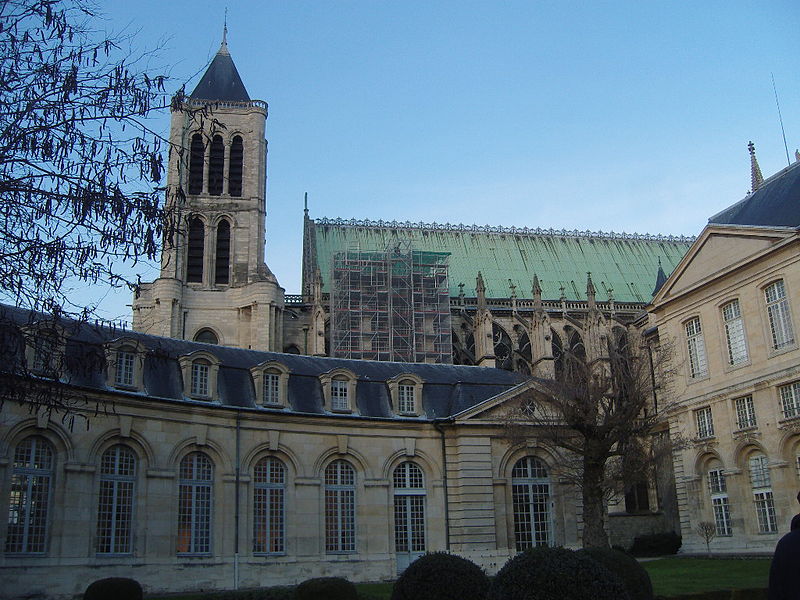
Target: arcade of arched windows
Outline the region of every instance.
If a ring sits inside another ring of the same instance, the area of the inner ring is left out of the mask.
[[[215,227],[207,227],[205,220],[200,216],[196,215],[189,218],[187,228],[186,281],[190,283],[211,283],[215,285],[229,285],[231,276],[232,225],[230,220],[226,217],[220,218]],[[213,255],[209,256],[208,249],[213,249]]]
[[[242,135],[235,134],[227,141],[219,134],[215,134],[209,139],[204,139],[203,133],[197,132],[192,135],[190,143],[188,167],[188,194],[193,195],[199,195],[205,193],[212,196],[229,195],[233,197],[239,197],[243,196],[244,147]]]

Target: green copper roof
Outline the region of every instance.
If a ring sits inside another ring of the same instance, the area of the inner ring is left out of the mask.
[[[509,279],[516,287],[517,298],[531,298],[532,277],[538,275],[544,300],[559,300],[562,286],[567,300],[586,300],[587,272],[591,272],[599,301],[607,301],[610,288],[617,302],[649,302],[656,282],[660,260],[665,272],[670,273],[687,251],[693,239],[688,237],[545,230],[539,229],[466,226],[332,219],[313,220],[316,263],[322,275],[324,292],[330,292],[331,259],[336,252],[357,248],[362,251],[379,251],[405,240],[409,241],[413,250],[449,253],[449,283],[452,297],[459,294],[459,283],[463,283],[465,296],[474,298],[477,272],[482,272],[488,298],[506,298],[510,296]]]

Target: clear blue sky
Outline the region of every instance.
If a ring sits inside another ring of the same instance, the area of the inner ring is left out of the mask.
[[[269,102],[267,262],[288,294],[300,291],[303,192],[308,192],[311,217],[343,217],[697,235],[711,215],[742,198],[751,185],[747,141],[753,139],[765,178],[787,165],[770,74],[774,72],[792,162],[800,140],[800,5],[797,1],[631,2],[311,1],[228,1],[228,47],[251,97]],[[225,3],[207,0],[110,0],[103,3],[108,29],[136,31],[140,49],[161,46],[159,62],[168,66],[176,88],[183,82],[190,92],[220,44]],[[128,295],[109,295],[103,306],[107,315],[128,317]],[[154,279],[156,269],[141,272],[144,280]]]

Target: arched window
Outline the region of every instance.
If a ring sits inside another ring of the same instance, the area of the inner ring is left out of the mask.
[[[229,284],[230,245],[231,237],[230,224],[227,220],[223,219],[219,223],[217,227],[215,266],[215,284]]]
[[[45,438],[38,436],[32,436],[21,441],[15,448],[9,499],[8,525],[5,548],[6,553],[42,553],[46,551],[46,543],[48,516],[53,470],[53,448]]]
[[[208,186],[208,193],[211,195],[221,195],[223,190],[224,151],[224,144],[221,135],[215,135],[212,139],[211,143],[209,161]]]
[[[136,456],[130,448],[122,445],[115,445],[102,455],[100,469],[100,489],[98,507],[97,534],[97,553],[126,554],[133,552],[132,533],[136,468]]]
[[[268,457],[260,460],[256,465],[254,471],[254,529],[253,550],[254,554],[273,554],[285,552],[285,468],[281,461],[275,458]]]
[[[242,195],[243,161],[243,142],[241,137],[237,135],[233,138],[230,150],[229,175],[229,195],[238,197]]]
[[[510,338],[504,329],[494,322],[492,325],[494,345],[495,365],[498,368],[510,371],[513,370],[512,349],[512,344]]]
[[[213,481],[213,465],[208,456],[201,452],[192,452],[181,460],[179,472],[179,493],[177,550],[178,554],[209,554],[211,550],[211,520]]]
[[[515,464],[512,471],[512,495],[516,549],[520,551],[536,546],[544,546],[551,545],[553,541],[550,508],[550,480],[546,466],[542,461],[534,457],[525,457]]]
[[[219,343],[217,335],[210,329],[205,328],[200,330],[196,333],[194,337],[194,341],[203,343],[216,345]]]
[[[771,480],[767,457],[762,454],[754,454],[749,459],[748,463],[754,503],[760,533],[777,533],[777,523],[774,505],[773,493],[771,487]]]
[[[204,223],[200,218],[196,217],[190,220],[188,236],[187,267],[187,282],[196,282],[201,283],[203,279],[204,248],[205,234]]]
[[[794,344],[794,336],[788,298],[783,280],[777,280],[764,289],[773,348],[775,350],[790,346]]]
[[[709,463],[707,472],[708,488],[710,496],[717,536],[732,536],[732,523],[730,513],[730,509],[725,472],[720,461],[715,459]]]
[[[344,553],[355,552],[355,473],[353,467],[347,462],[343,460],[335,460],[326,467],[324,476],[325,486],[325,501],[326,553]]]
[[[414,560],[425,552],[425,489],[423,472],[416,464],[409,462],[403,462],[395,469],[393,475],[394,502],[395,548],[397,555],[397,562],[398,572],[402,572]]]
[[[205,153],[204,143],[200,133],[196,133],[192,136],[190,148],[189,175],[189,194],[202,194]]]

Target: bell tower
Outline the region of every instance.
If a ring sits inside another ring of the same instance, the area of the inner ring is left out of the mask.
[[[140,285],[133,302],[133,328],[151,334],[263,350],[282,350],[282,313],[284,305],[284,291],[264,262],[266,203],[266,177],[267,145],[265,133],[268,110],[266,102],[250,98],[228,50],[226,28],[220,48],[192,93],[172,106],[167,191],[167,204],[178,224],[173,240],[162,249],[160,278]]]

